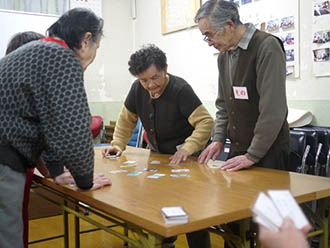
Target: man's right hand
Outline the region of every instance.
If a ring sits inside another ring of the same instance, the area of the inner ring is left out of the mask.
[[[121,157],[122,151],[114,146],[110,146],[112,147],[108,147],[104,149],[102,149],[102,156],[104,157],[108,155],[115,155],[119,157],[120,155]]]
[[[206,149],[201,153],[198,159],[198,162],[201,163],[206,163],[210,160],[208,159],[217,160],[215,159],[219,156],[223,149],[224,143],[222,142],[217,141],[213,141],[210,145],[208,145]]]

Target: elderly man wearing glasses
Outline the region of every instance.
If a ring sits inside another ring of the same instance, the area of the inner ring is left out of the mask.
[[[223,149],[225,139],[229,138],[231,142],[231,147],[229,158],[221,169],[235,171],[255,165],[275,169],[287,169],[289,154],[289,130],[286,118],[288,113],[285,84],[286,78],[286,62],[284,49],[282,43],[277,37],[256,29],[252,23],[242,24],[240,20],[237,5],[231,1],[217,0],[209,0],[203,4],[197,13],[195,19],[206,42],[220,51],[218,59],[219,81],[219,88],[216,103],[217,109],[213,142],[205,149],[199,157],[199,163],[207,163],[209,159],[216,159]]]

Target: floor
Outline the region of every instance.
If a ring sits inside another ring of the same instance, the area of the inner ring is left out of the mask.
[[[29,241],[45,238],[56,235],[60,235],[63,234],[63,218],[60,214],[60,216],[56,216],[31,220],[30,219],[29,226]],[[81,248],[120,248],[124,247],[122,240],[110,234],[100,230],[92,232],[81,234],[80,244]],[[57,239],[29,245],[29,248],[64,248],[63,238]],[[223,248],[223,242],[222,238],[214,234],[211,234],[211,242],[212,248]],[[186,240],[185,235],[179,235],[178,239],[176,242],[176,248],[184,248],[188,247]],[[74,247],[74,240],[72,235],[74,230],[74,219],[71,215],[69,218],[70,234],[71,235],[70,242],[70,247]],[[80,230],[87,230],[95,227],[90,224],[81,220],[80,225]],[[93,218],[99,218],[94,216]],[[120,231],[119,227],[117,230]]]

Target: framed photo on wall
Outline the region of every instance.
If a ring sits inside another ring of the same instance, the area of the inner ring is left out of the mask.
[[[194,21],[194,17],[200,6],[200,0],[161,0],[161,7],[162,29],[162,34],[170,33],[188,28],[197,25]]]

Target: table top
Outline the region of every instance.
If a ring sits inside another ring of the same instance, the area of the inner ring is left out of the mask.
[[[169,155],[156,153],[145,149],[128,147],[121,157],[117,159],[102,158],[101,151],[104,147],[95,147],[95,172],[104,172],[112,181],[112,185],[95,191],[85,192],[78,191],[76,187],[57,185],[50,180],[36,176],[35,180],[47,186],[62,192],[93,207],[132,223],[154,233],[167,237],[198,230],[211,226],[239,220],[252,216],[251,207],[260,191],[266,191],[270,189],[289,189],[299,203],[324,198],[330,196],[330,178],[295,173],[284,171],[261,168],[257,167],[235,172],[228,172],[209,168],[204,164],[199,164],[194,157],[190,157],[187,161],[176,166],[169,166]],[[189,220],[188,224],[169,225],[165,224],[161,214],[161,208],[168,206],[182,206],[189,215]],[[137,176],[127,176],[127,173],[109,174],[110,170],[126,169],[128,171],[138,171],[144,168],[154,168],[160,170],[156,172],[145,172]],[[190,169],[190,177],[180,178],[172,178],[169,174],[185,174],[183,173],[171,173],[171,169],[181,169],[184,168]],[[136,161],[136,167],[126,168],[119,167],[129,160]],[[146,178],[155,173],[162,173],[167,175],[158,179]],[[150,164],[152,160],[161,161],[161,164]]]

